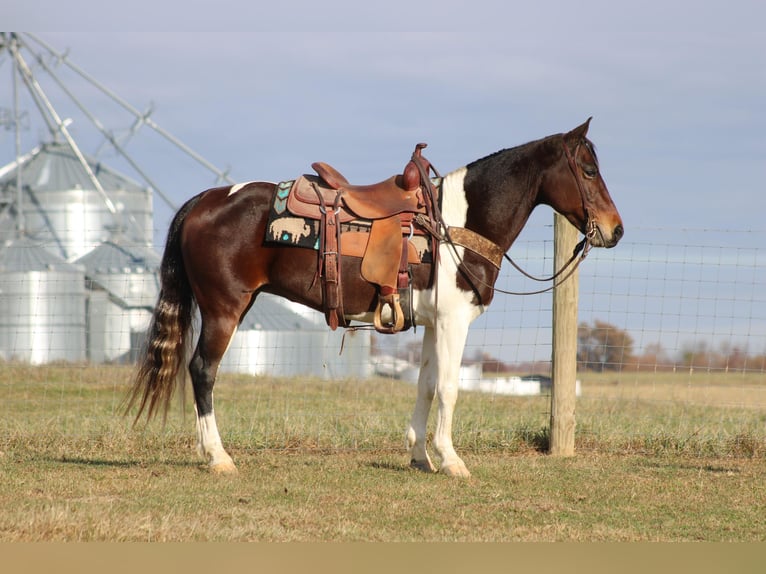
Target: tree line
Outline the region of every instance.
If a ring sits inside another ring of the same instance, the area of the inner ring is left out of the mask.
[[[658,342],[647,345],[640,353],[636,351],[634,338],[626,330],[596,318],[592,323],[581,322],[578,327],[578,347],[577,354],[578,368],[599,372],[641,370],[672,371],[678,369],[746,372],[766,372],[766,351],[754,354],[746,348],[724,341],[715,347],[704,341],[686,343],[672,354]],[[544,372],[550,368],[550,361],[538,361],[507,363],[496,358],[482,349],[477,349],[472,357],[467,357],[464,364],[481,363],[485,374],[501,374],[527,372]],[[420,361],[420,342],[414,342],[397,356],[415,363]]]
[[[726,342],[721,343],[717,348],[704,341],[686,343],[674,356],[667,352],[660,343],[648,344],[640,355],[636,353],[634,339],[627,331],[616,326],[600,320],[596,320],[592,323],[581,322],[578,328],[578,345],[577,358],[579,367],[599,372],[652,368],[657,370],[692,369],[731,371],[766,371],[766,352],[752,354],[745,348]]]

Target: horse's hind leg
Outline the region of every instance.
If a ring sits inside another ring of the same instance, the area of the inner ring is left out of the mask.
[[[216,423],[213,402],[213,389],[220,362],[236,330],[238,318],[229,319],[221,318],[207,321],[203,315],[200,337],[189,367],[193,385],[197,420],[197,448],[200,455],[208,461],[211,471],[223,474],[235,474],[237,470],[232,459],[223,447]]]

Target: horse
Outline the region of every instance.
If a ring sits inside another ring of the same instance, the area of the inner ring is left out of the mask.
[[[188,363],[196,413],[197,450],[212,473],[233,474],[238,470],[222,443],[215,417],[213,393],[218,367],[240,322],[261,292],[271,293],[319,310],[323,307],[321,286],[315,279],[318,251],[301,247],[265,243],[267,214],[276,189],[275,183],[253,182],[205,190],[187,201],[176,213],[169,228],[160,269],[161,288],[147,334],[147,341],[126,399],[126,413],[138,408],[134,422],[167,412],[176,387],[184,386],[188,352],[192,346],[192,320],[196,307],[200,321],[197,343]],[[575,129],[493,153],[446,174],[441,181],[441,216],[445,229],[466,228],[495,244],[502,253],[507,252],[537,205],[547,205],[566,218],[593,247],[613,248],[623,235],[623,223],[604,182],[593,142],[586,138],[591,118]],[[414,408],[405,437],[412,469],[458,477],[470,477],[470,472],[454,448],[452,437],[453,414],[457,399],[459,370],[470,323],[483,313],[493,300],[499,267],[480,254],[440,237],[434,259],[411,267],[413,321],[424,328],[420,369]],[[341,274],[344,286],[342,307],[345,320],[368,321],[377,305],[376,287],[361,278],[359,257],[343,257]],[[427,450],[427,419],[435,396],[438,404],[433,444],[439,466],[437,470]]]

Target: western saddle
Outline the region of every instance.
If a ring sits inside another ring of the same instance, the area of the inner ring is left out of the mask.
[[[381,333],[395,333],[410,327],[413,322],[409,299],[410,279],[409,265],[421,262],[419,254],[410,241],[414,235],[427,236],[432,225],[423,225],[425,217],[434,222],[434,212],[438,213],[437,189],[429,178],[429,170],[440,176],[421,153],[426,144],[417,145],[402,173],[372,185],[353,185],[337,170],[326,163],[318,162],[311,164],[317,175],[304,175],[295,180],[287,199],[287,208],[294,215],[319,221],[319,255],[316,277],[321,278],[324,310],[328,325],[334,330],[339,326],[348,326],[343,313],[341,258],[345,254],[361,257],[361,274],[364,279],[378,287],[378,303],[374,313],[374,328]],[[355,223],[369,232],[342,231],[342,224]],[[384,322],[383,315],[387,307],[392,318]],[[435,253],[436,239],[431,235],[432,252]],[[406,300],[407,314],[402,309],[402,298]]]

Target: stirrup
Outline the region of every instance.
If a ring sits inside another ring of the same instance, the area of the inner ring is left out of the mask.
[[[405,323],[405,317],[400,302],[400,296],[397,292],[386,295],[379,295],[378,304],[374,314],[374,324],[376,331],[386,334],[393,334],[402,330]],[[393,319],[392,323],[383,324],[381,316],[384,306],[388,306],[391,310]]]

